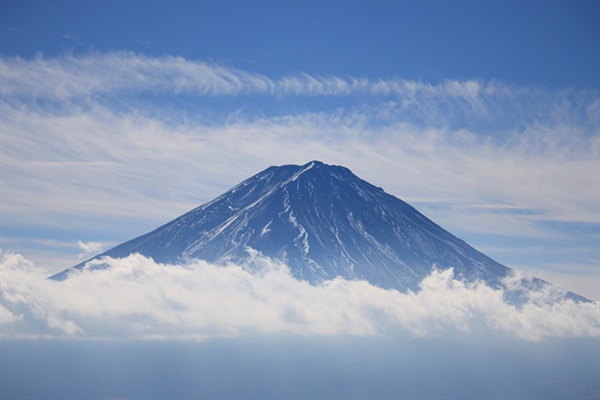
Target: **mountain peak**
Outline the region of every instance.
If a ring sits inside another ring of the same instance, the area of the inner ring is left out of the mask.
[[[338,165],[333,165],[327,164],[317,160],[313,160],[303,165],[296,165],[292,164],[280,166],[273,166],[258,174],[257,175],[273,170],[289,169],[290,171],[294,171],[294,174],[298,176],[308,171],[313,170],[313,172],[327,173],[331,174],[331,173],[343,171],[346,173],[352,173],[348,168]]]

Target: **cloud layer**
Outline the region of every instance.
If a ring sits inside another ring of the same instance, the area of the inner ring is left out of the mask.
[[[423,280],[417,293],[381,289],[362,281],[349,281],[339,278],[314,286],[293,278],[286,267],[254,254],[245,265],[216,266],[200,261],[184,266],[163,265],[138,255],[120,259],[105,259],[111,268],[74,273],[65,281],[48,280],[39,269],[18,254],[4,254],[2,260],[1,307],[2,335],[6,338],[44,337],[174,339],[196,339],[278,333],[298,335],[406,335],[414,337],[443,337],[472,334],[499,335],[534,341],[552,337],[600,337],[599,303],[576,303],[563,297],[564,292],[550,287],[538,292],[528,292],[526,304],[518,306],[507,303],[502,290],[491,288],[481,283],[466,283],[455,279],[451,270],[441,271],[435,270]],[[522,277],[515,276],[509,284],[511,288],[522,288]]]

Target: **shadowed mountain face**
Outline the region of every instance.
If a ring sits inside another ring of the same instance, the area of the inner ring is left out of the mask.
[[[436,266],[441,269],[453,267],[457,276],[469,280],[482,279],[495,286],[510,270],[481,253],[437,225],[406,203],[359,178],[346,168],[314,161],[303,166],[289,165],[269,168],[246,180],[214,200],[187,213],[151,232],[117,246],[93,258],[108,256],[117,258],[139,253],[160,262],[178,264],[194,258],[203,259],[214,263],[241,262],[248,257],[251,248],[266,256],[286,263],[297,278],[313,283],[339,276],[349,279],[363,279],[381,287],[403,290],[416,289],[419,282]],[[54,276],[53,279],[65,279],[71,268]],[[85,262],[72,268],[83,269]]]

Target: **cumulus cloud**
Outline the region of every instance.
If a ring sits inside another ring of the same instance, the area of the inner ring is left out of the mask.
[[[39,269],[18,254],[3,254],[1,266],[2,337],[46,337],[191,339],[277,333],[299,335],[407,335],[415,337],[479,334],[505,335],[526,340],[538,340],[551,337],[600,337],[600,327],[598,303],[577,303],[547,289],[529,293],[528,301],[518,306],[505,302],[503,290],[491,288],[480,282],[468,283],[455,279],[452,270],[435,270],[421,282],[420,291],[403,293],[379,288],[364,281],[350,281],[339,278],[314,286],[294,278],[287,267],[253,253],[246,264],[220,266],[198,261],[182,266],[158,264],[140,255],[133,255],[123,259],[106,259],[90,264],[86,270],[75,272],[63,281],[48,280]],[[511,288],[525,289],[520,276],[511,281]],[[95,263],[106,263],[111,267],[94,271]]]

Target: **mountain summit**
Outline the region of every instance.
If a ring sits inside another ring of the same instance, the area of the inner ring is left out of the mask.
[[[249,249],[253,249],[264,255],[287,264],[295,277],[314,283],[340,276],[349,279],[363,279],[381,287],[403,290],[417,288],[420,281],[431,272],[433,265],[442,269],[452,267],[458,276],[467,280],[481,279],[495,286],[511,270],[481,253],[437,225],[408,204],[359,178],[346,168],[314,161],[302,166],[290,165],[269,168],[244,181],[217,198],[181,216],[151,232],[117,246],[93,258],[108,256],[118,258],[137,253],[153,258],[156,262],[177,264],[196,258],[216,263],[239,262],[247,258]],[[71,270],[84,268],[87,261],[53,276],[54,280],[66,278]]]

